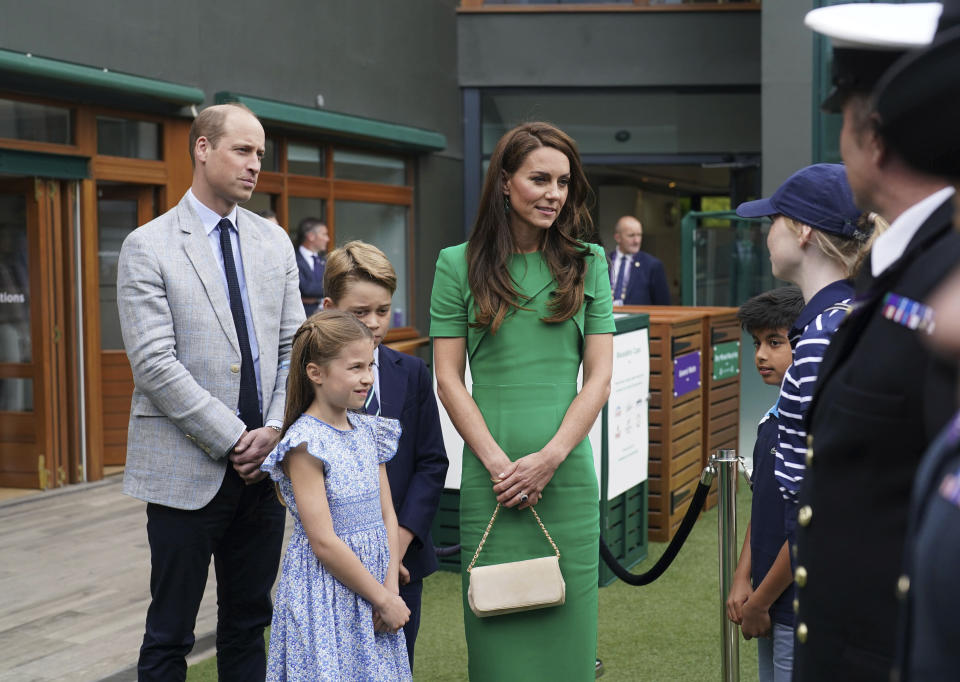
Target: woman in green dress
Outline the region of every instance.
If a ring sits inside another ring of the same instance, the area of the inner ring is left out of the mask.
[[[593,680],[597,630],[599,513],[597,477],[587,435],[609,394],[614,324],[606,260],[601,248],[581,241],[593,228],[585,203],[589,191],[574,141],[561,131],[543,122],[519,126],[502,137],[491,158],[475,224],[468,242],[440,252],[431,301],[431,332],[439,397],[465,443],[460,500],[464,617],[471,680]],[[548,556],[554,552],[528,508],[535,506],[561,553],[560,565],[566,585],[566,602],[562,606],[480,619],[467,607],[468,566],[498,501],[503,506],[478,559],[477,566]],[[471,396],[463,379],[468,359],[473,382]],[[578,392],[578,369],[583,366],[583,386]]]

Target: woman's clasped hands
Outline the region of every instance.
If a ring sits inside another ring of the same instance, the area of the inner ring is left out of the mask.
[[[552,478],[562,459],[551,454],[544,450],[529,454],[511,462],[496,475],[490,476],[494,483],[493,490],[497,497],[497,501],[504,506],[522,509],[536,505],[543,497],[544,489]]]

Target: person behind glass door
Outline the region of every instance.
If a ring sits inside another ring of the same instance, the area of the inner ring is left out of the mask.
[[[326,252],[329,241],[328,229],[325,223],[318,218],[308,217],[300,221],[297,231],[297,242],[296,257],[300,280],[300,289],[305,312],[308,317],[319,309],[324,295],[323,284],[326,259]]]
[[[610,266],[610,283],[613,293],[614,305],[670,305],[669,289],[662,262],[653,256],[640,250],[643,236],[643,227],[640,221],[632,216],[623,216],[617,221],[614,237],[618,247],[609,254]]]
[[[123,492],[146,502],[147,534],[151,552],[150,603],[138,666],[138,679],[166,682],[186,679],[186,656],[193,646],[195,622],[213,555],[218,593],[217,663],[220,680],[264,680],[265,671],[263,633],[273,614],[270,591],[278,571],[285,513],[260,465],[280,437],[292,337],[304,318],[292,245],[285,231],[236,204],[251,199],[264,151],[264,130],[255,116],[240,104],[211,106],[199,114],[190,129],[190,152],[194,167],[192,185],[176,207],[126,236],[119,255],[117,288],[120,326],[134,379]]]

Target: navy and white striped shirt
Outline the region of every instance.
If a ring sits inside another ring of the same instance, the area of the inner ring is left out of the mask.
[[[796,499],[805,471],[806,437],[803,421],[811,401],[822,358],[833,334],[847,314],[855,290],[850,280],[841,280],[829,284],[812,297],[801,312],[789,333],[789,338],[793,351],[793,362],[784,375],[779,401],[779,432],[775,466],[775,475],[784,498],[788,503],[786,520],[788,535],[792,536],[796,515]]]

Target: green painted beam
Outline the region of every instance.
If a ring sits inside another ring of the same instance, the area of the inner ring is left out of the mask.
[[[387,146],[414,151],[440,151],[447,147],[446,137],[439,132],[282,102],[230,92],[218,92],[215,96],[216,103],[237,102],[244,104],[264,121],[308,129],[321,133],[328,133],[335,136],[357,137]]]
[[[88,157],[6,149],[0,149],[0,174],[20,175],[74,180],[90,178]]]
[[[99,68],[36,56],[8,50],[0,49],[0,73],[7,73],[42,81],[56,81],[154,99],[181,105],[199,104],[203,102],[205,97],[203,91],[197,88],[140,76],[111,71],[105,68]]]

